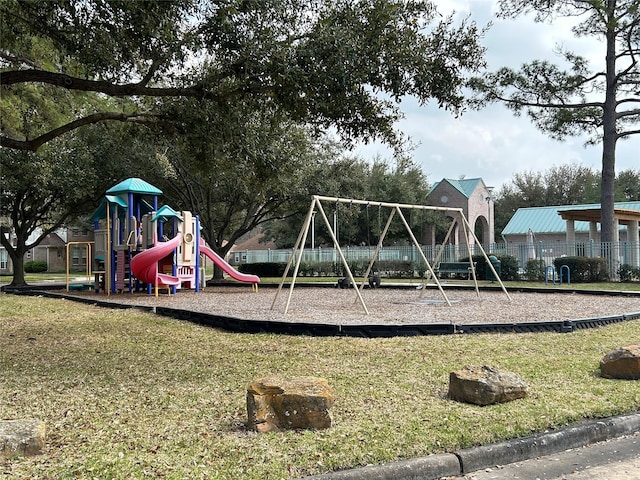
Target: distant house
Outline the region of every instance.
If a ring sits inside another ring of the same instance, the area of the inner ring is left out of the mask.
[[[458,208],[462,210],[471,227],[473,232],[481,232],[481,236],[477,234],[482,244],[494,244],[494,202],[491,194],[494,187],[488,187],[481,178],[465,179],[444,179],[435,183],[427,197],[427,204],[432,206]],[[452,243],[459,245],[466,242],[461,242],[462,227],[459,223],[456,229]],[[426,243],[435,244],[435,229],[428,227]],[[469,244],[476,243],[470,234]]]
[[[238,265],[247,262],[247,251],[273,250],[276,249],[276,245],[273,240],[265,241],[265,235],[260,228],[257,228],[242,236],[232,247],[227,255],[228,261],[231,265]]]
[[[48,272],[64,272],[66,268],[67,256],[67,243],[69,243],[69,265],[70,271],[85,271],[87,263],[87,249],[86,244],[93,241],[93,231],[82,227],[63,227],[45,237],[38,246],[31,248],[25,253],[24,262],[35,261],[46,261]],[[13,265],[5,248],[0,246],[0,274],[13,274]],[[41,234],[41,230],[36,230],[27,241],[27,245],[31,243]],[[9,240],[15,245],[15,236],[10,234]]]

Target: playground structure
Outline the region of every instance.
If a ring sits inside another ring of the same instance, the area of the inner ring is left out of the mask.
[[[103,290],[109,295],[113,293],[139,291],[145,284],[148,295],[154,291],[157,297],[159,288],[166,288],[169,293],[175,293],[178,289],[187,288],[199,291],[204,281],[204,265],[201,257],[205,256],[235,280],[251,284],[253,290],[257,289],[259,277],[238,272],[206,245],[200,234],[199,217],[188,211],[177,212],[167,205],[158,208],[158,198],[162,191],[138,178],[130,178],[108,189],[100,205],[91,218],[94,223],[95,237],[95,262],[104,266],[94,271],[96,292]],[[90,265],[87,274],[91,275]]]
[[[426,283],[432,278],[447,305],[452,306],[432,266],[424,254],[412,230],[401,209],[445,212],[451,214],[453,219],[443,243],[448,242],[456,222],[460,222],[463,229],[469,260],[469,271],[473,279],[476,293],[479,297],[479,290],[468,237],[472,236],[479,247],[491,271],[509,300],[511,298],[488,256],[466,218],[461,208],[442,207],[371,201],[313,195],[310,206],[275,295],[271,307],[272,311],[293,263],[295,264],[284,311],[285,315],[288,311],[309,230],[316,210],[320,213],[344,268],[350,285],[354,288],[357,299],[361,305],[365,314],[370,314],[361,293],[372,270],[392,221],[396,213],[402,222],[412,242],[417,248],[427,268],[428,273],[422,284],[421,292],[426,291]],[[370,259],[362,281],[358,286],[343,253],[335,232],[330,223],[322,205],[322,201],[339,204],[374,206],[390,208],[390,213],[375,249]],[[434,260],[434,265],[439,262],[440,253]]]

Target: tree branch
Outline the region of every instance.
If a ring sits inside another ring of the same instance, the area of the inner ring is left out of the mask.
[[[631,116],[640,115],[640,108],[635,108],[637,109],[628,110],[621,112],[616,113],[616,118],[618,119]]]
[[[498,100],[508,104],[521,106],[525,107],[548,108],[582,109],[591,107],[598,108],[603,108],[603,102],[574,103],[544,103],[532,101],[518,100],[501,96],[496,93],[492,94],[492,100]]]
[[[14,64],[21,63],[30,66],[34,68],[39,68],[39,65],[27,58],[14,56],[10,55],[5,52],[0,52],[0,58],[5,60],[10,63]]]
[[[618,139],[623,138],[625,138],[633,135],[640,134],[640,129],[636,130],[632,130],[619,133],[617,136]]]
[[[169,87],[161,88],[147,87],[145,81],[148,75],[153,75],[156,67],[152,67],[141,83],[119,85],[104,81],[97,81],[84,79],[64,74],[35,69],[5,71],[0,73],[0,85],[6,86],[22,83],[45,83],[71,90],[97,92],[116,97],[137,95],[159,97],[182,97],[207,96],[201,86],[196,85],[188,87]]]
[[[150,121],[142,119],[143,115],[138,113],[130,114],[115,112],[101,112],[84,117],[71,122],[50,131],[34,139],[21,141],[0,135],[0,146],[19,150],[32,151],[36,151],[44,144],[57,137],[83,126],[109,120],[125,122],[146,123]]]

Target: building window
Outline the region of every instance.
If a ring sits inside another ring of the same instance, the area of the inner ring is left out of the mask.
[[[0,270],[6,270],[8,266],[8,255],[6,250],[4,249],[0,249]]]
[[[77,266],[85,266],[87,263],[87,250],[84,248],[80,248],[76,247],[72,249],[72,265]]]

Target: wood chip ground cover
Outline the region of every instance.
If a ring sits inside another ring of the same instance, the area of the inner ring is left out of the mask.
[[[487,335],[377,339],[321,338],[231,334],[132,310],[112,310],[45,298],[0,295],[0,419],[35,417],[45,421],[49,429],[46,455],[30,459],[17,459],[0,465],[0,474],[12,478],[257,478],[265,479],[296,478],[311,474],[458,449],[554,428],[584,419],[639,410],[640,392],[636,382],[618,382],[598,377],[598,363],[602,356],[620,345],[639,342],[640,321],[569,334]],[[333,409],[334,427],[324,431],[297,431],[258,435],[246,429],[245,389],[253,379],[270,374],[322,376],[328,380],[338,397]],[[530,397],[508,404],[480,408],[446,400],[449,372],[468,364],[486,364],[520,373],[530,384]]]
[[[261,288],[258,293],[251,293],[248,286],[238,287],[208,287],[203,292],[183,291],[176,295],[155,297],[142,293],[111,295],[97,295],[87,292],[75,295],[127,304],[153,307],[161,306],[217,314],[244,319],[337,324],[387,323],[392,324],[427,324],[440,323],[449,324],[535,322],[587,318],[634,312],[640,312],[640,296],[614,296],[588,295],[577,293],[553,293],[549,294],[510,292],[510,299],[501,291],[484,291],[443,289],[444,293],[453,305],[447,306],[440,290],[431,287],[425,291],[411,289],[366,289],[361,293],[370,313],[366,315],[353,289],[299,287],[294,290],[290,301],[288,313],[284,314],[289,292],[285,288],[277,298],[274,288]]]

